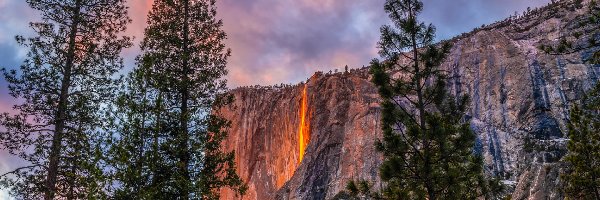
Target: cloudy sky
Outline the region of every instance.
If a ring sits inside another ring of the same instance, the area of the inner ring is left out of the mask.
[[[334,69],[342,69],[346,64],[352,68],[361,67],[377,56],[376,43],[379,37],[379,27],[389,22],[383,10],[384,0],[219,0],[218,5],[218,17],[224,20],[224,28],[228,35],[227,45],[232,49],[233,54],[229,61],[229,87],[248,85],[268,85],[282,83],[296,83],[306,79],[316,71],[328,71]],[[425,9],[422,15],[424,21],[433,23],[438,29],[438,39],[446,39],[484,24],[488,24],[507,17],[516,11],[521,12],[528,7],[537,7],[547,4],[550,0],[424,0]],[[23,60],[27,50],[15,44],[14,35],[32,36],[32,31],[28,26],[28,22],[39,20],[37,12],[28,7],[25,0],[0,0],[0,68],[17,68]],[[152,0],[129,0],[130,15],[133,20],[126,34],[134,36],[137,45],[143,36],[147,11],[151,8]],[[16,101],[8,95],[6,81],[0,76],[0,112],[7,112]],[[122,52],[127,65],[123,73],[133,67],[133,59],[139,52],[137,46]],[[0,174],[18,163],[13,161],[9,162],[6,154],[0,151]],[[0,192],[0,199],[4,198]]]

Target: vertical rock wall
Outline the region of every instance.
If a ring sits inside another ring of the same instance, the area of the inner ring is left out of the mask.
[[[226,151],[234,150],[238,173],[250,188],[243,199],[272,199],[273,193],[292,177],[299,163],[299,143],[298,133],[300,122],[299,114],[303,88],[299,86],[276,90],[258,89],[239,89],[232,91],[236,101],[222,111],[223,116],[233,121],[229,133],[229,138],[223,145]],[[222,192],[222,199],[236,199],[234,194],[227,189]]]
[[[307,83],[309,98],[309,107],[312,111],[311,120],[311,139],[302,162],[293,177],[278,191],[275,199],[325,199],[330,198],[344,188],[349,180],[358,179],[366,179],[378,185],[377,174],[381,159],[374,149],[374,143],[380,130],[379,125],[379,112],[378,97],[376,89],[368,80],[366,70],[331,75],[316,74]]]
[[[518,19],[505,20],[451,40],[454,45],[447,60],[442,67],[451,74],[449,86],[454,94],[469,94],[472,99],[469,114],[472,128],[478,135],[477,148],[485,157],[486,173],[501,177],[510,190],[514,199],[561,199],[559,174],[562,168],[560,160],[565,153],[566,134],[569,106],[580,99],[583,93],[597,82],[600,75],[600,66],[585,64],[585,60],[598,48],[585,50],[566,55],[549,55],[537,49],[540,44],[556,44],[560,36],[577,31],[585,33],[574,45],[593,37],[600,41],[600,35],[589,34],[590,30],[578,26],[578,22],[585,18],[585,9],[574,8],[570,1],[562,1]],[[348,180],[364,179],[372,182],[377,187],[381,186],[377,174],[382,158],[374,149],[374,142],[380,136],[378,95],[377,90],[369,81],[367,69],[359,69],[348,72],[330,74],[316,73],[304,84],[285,87],[249,87],[232,90],[237,101],[223,110],[224,116],[233,121],[229,139],[225,143],[225,149],[235,150],[239,174],[250,186],[249,193],[242,199],[328,199],[344,188]],[[298,164],[299,154],[299,133],[302,92],[306,86],[310,136],[302,162]],[[235,199],[230,191],[224,190],[222,199]]]

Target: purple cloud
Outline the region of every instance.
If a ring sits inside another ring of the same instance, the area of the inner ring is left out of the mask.
[[[365,1],[361,0],[284,0],[280,1],[268,0],[241,1],[237,0],[224,0],[219,2],[219,15],[224,21],[226,31],[229,35],[228,46],[232,48],[233,55],[229,63],[229,82],[231,86],[260,84],[265,85],[281,83],[296,83],[304,80],[317,70],[328,71],[334,69],[341,69],[346,65],[357,67],[368,64],[371,59],[377,57],[376,43],[379,38],[379,26],[390,23],[383,9],[384,0]],[[528,7],[536,7],[546,4],[549,0],[528,1],[516,0],[459,0],[455,1],[439,0],[426,0],[422,16],[425,21],[433,23],[438,27],[438,37],[444,39],[468,31],[483,24],[488,24],[507,17],[515,11],[520,12]]]

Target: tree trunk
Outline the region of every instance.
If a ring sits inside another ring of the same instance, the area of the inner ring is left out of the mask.
[[[162,100],[162,91],[158,90],[157,99],[154,105],[153,111],[155,116],[156,122],[154,126],[152,138],[152,155],[151,160],[157,160],[161,159],[159,151],[160,150],[159,145],[159,140],[160,134],[162,130],[161,126],[162,126],[161,122]],[[158,170],[158,165],[154,163],[150,163],[149,165],[152,171],[151,182],[151,187],[157,187],[161,182],[163,177],[159,168]]]
[[[81,0],[76,0],[75,5],[72,23],[70,28],[68,50],[66,57],[65,67],[62,81],[61,82],[61,88],[57,112],[55,118],[55,128],[49,155],[48,173],[46,179],[44,200],[49,200],[54,199],[55,194],[58,169],[60,153],[62,148],[62,142],[67,114],[67,108],[71,78],[72,68],[74,64],[76,38],[80,13]]]
[[[417,34],[416,30],[412,30],[411,35],[415,75],[416,84],[417,102],[417,108],[419,111],[419,126],[421,131],[421,139],[423,143],[424,159],[424,167],[423,171],[424,183],[425,188],[428,194],[429,200],[435,200],[436,198],[435,190],[433,186],[432,182],[429,176],[431,172],[430,149],[430,139],[428,135],[427,130],[425,119],[425,107],[423,97],[423,88],[421,84],[424,77],[420,70],[419,65],[418,48],[416,34]],[[409,10],[409,17],[416,22],[416,17],[412,7]]]
[[[189,16],[189,1],[185,0],[184,3],[183,46],[183,67],[181,95],[182,97],[181,102],[180,125],[179,149],[180,153],[180,160],[181,164],[179,169],[185,179],[186,183],[181,190],[181,199],[188,199],[190,191],[188,183],[190,183],[190,176],[188,168],[189,166],[190,158],[188,146],[189,134],[188,128],[189,114],[188,106],[189,94],[189,86],[188,88],[189,80],[188,74],[189,72],[189,65],[188,61],[190,55],[188,47],[189,39],[189,24],[188,20]]]
[[[147,94],[146,87],[147,87],[146,83],[142,83],[144,84],[142,92],[144,96],[142,102],[143,110],[142,115],[142,119],[137,129],[138,135],[139,136],[138,141],[137,147],[138,145],[137,160],[135,166],[136,179],[134,187],[135,187],[134,192],[134,197],[140,197],[140,190],[141,190],[140,186],[144,184],[139,180],[142,180],[143,170],[144,166],[149,166],[145,163],[148,163],[146,155],[146,148],[145,144],[148,142],[146,136],[150,132],[146,126],[148,112],[145,111],[151,110],[150,109],[147,103]]]

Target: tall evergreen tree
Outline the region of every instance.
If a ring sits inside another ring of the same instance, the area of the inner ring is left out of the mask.
[[[386,183],[382,189],[383,196],[387,199],[475,199],[488,193],[483,173],[482,157],[474,152],[475,137],[464,114],[468,104],[468,96],[462,96],[456,100],[446,89],[446,74],[440,67],[450,49],[450,45],[446,43],[439,45],[434,44],[435,27],[421,22],[417,19],[424,6],[420,0],[387,0],[384,7],[395,27],[385,25],[381,29],[382,37],[378,44],[383,61],[374,60],[371,64],[372,81],[378,87],[381,98],[383,139],[376,143],[376,147],[384,156],[384,161],[380,169],[380,177]]]
[[[563,158],[568,165],[566,172],[560,176],[565,182],[565,191],[567,196],[576,199],[600,199],[600,105],[600,83],[598,83],[595,88],[590,91],[582,100],[581,106],[576,105],[572,106],[570,113],[570,121],[568,124],[568,134],[569,140],[567,144],[568,154]]]
[[[148,25],[142,45],[142,54],[138,60],[139,64],[130,76],[128,91],[121,96],[117,110],[121,110],[114,123],[118,130],[113,142],[113,153],[117,159],[113,160],[118,181],[122,187],[118,188],[116,194],[122,194],[122,198],[163,199],[218,199],[221,187],[229,187],[243,195],[246,187],[236,173],[233,152],[222,152],[221,143],[227,136],[228,121],[218,116],[218,109],[232,101],[232,97],[226,94],[226,81],[222,78],[227,74],[226,65],[230,52],[223,43],[227,36],[222,29],[222,21],[216,19],[216,0],[155,0],[148,17]]]
[[[2,70],[9,85],[10,94],[15,98],[25,100],[22,104],[14,106],[17,115],[0,114],[0,145],[11,153],[24,159],[29,165],[1,175],[2,187],[10,188],[12,194],[21,199],[68,199],[99,198],[103,196],[106,185],[103,172],[102,151],[99,140],[101,134],[97,131],[102,125],[97,111],[101,108],[102,103],[111,99],[117,82],[113,75],[124,66],[119,55],[122,49],[131,46],[130,38],[118,36],[130,21],[124,0],[26,0],[30,7],[41,12],[42,22],[29,24],[38,35],[31,38],[17,37],[18,43],[30,48],[27,58],[19,70]]]

